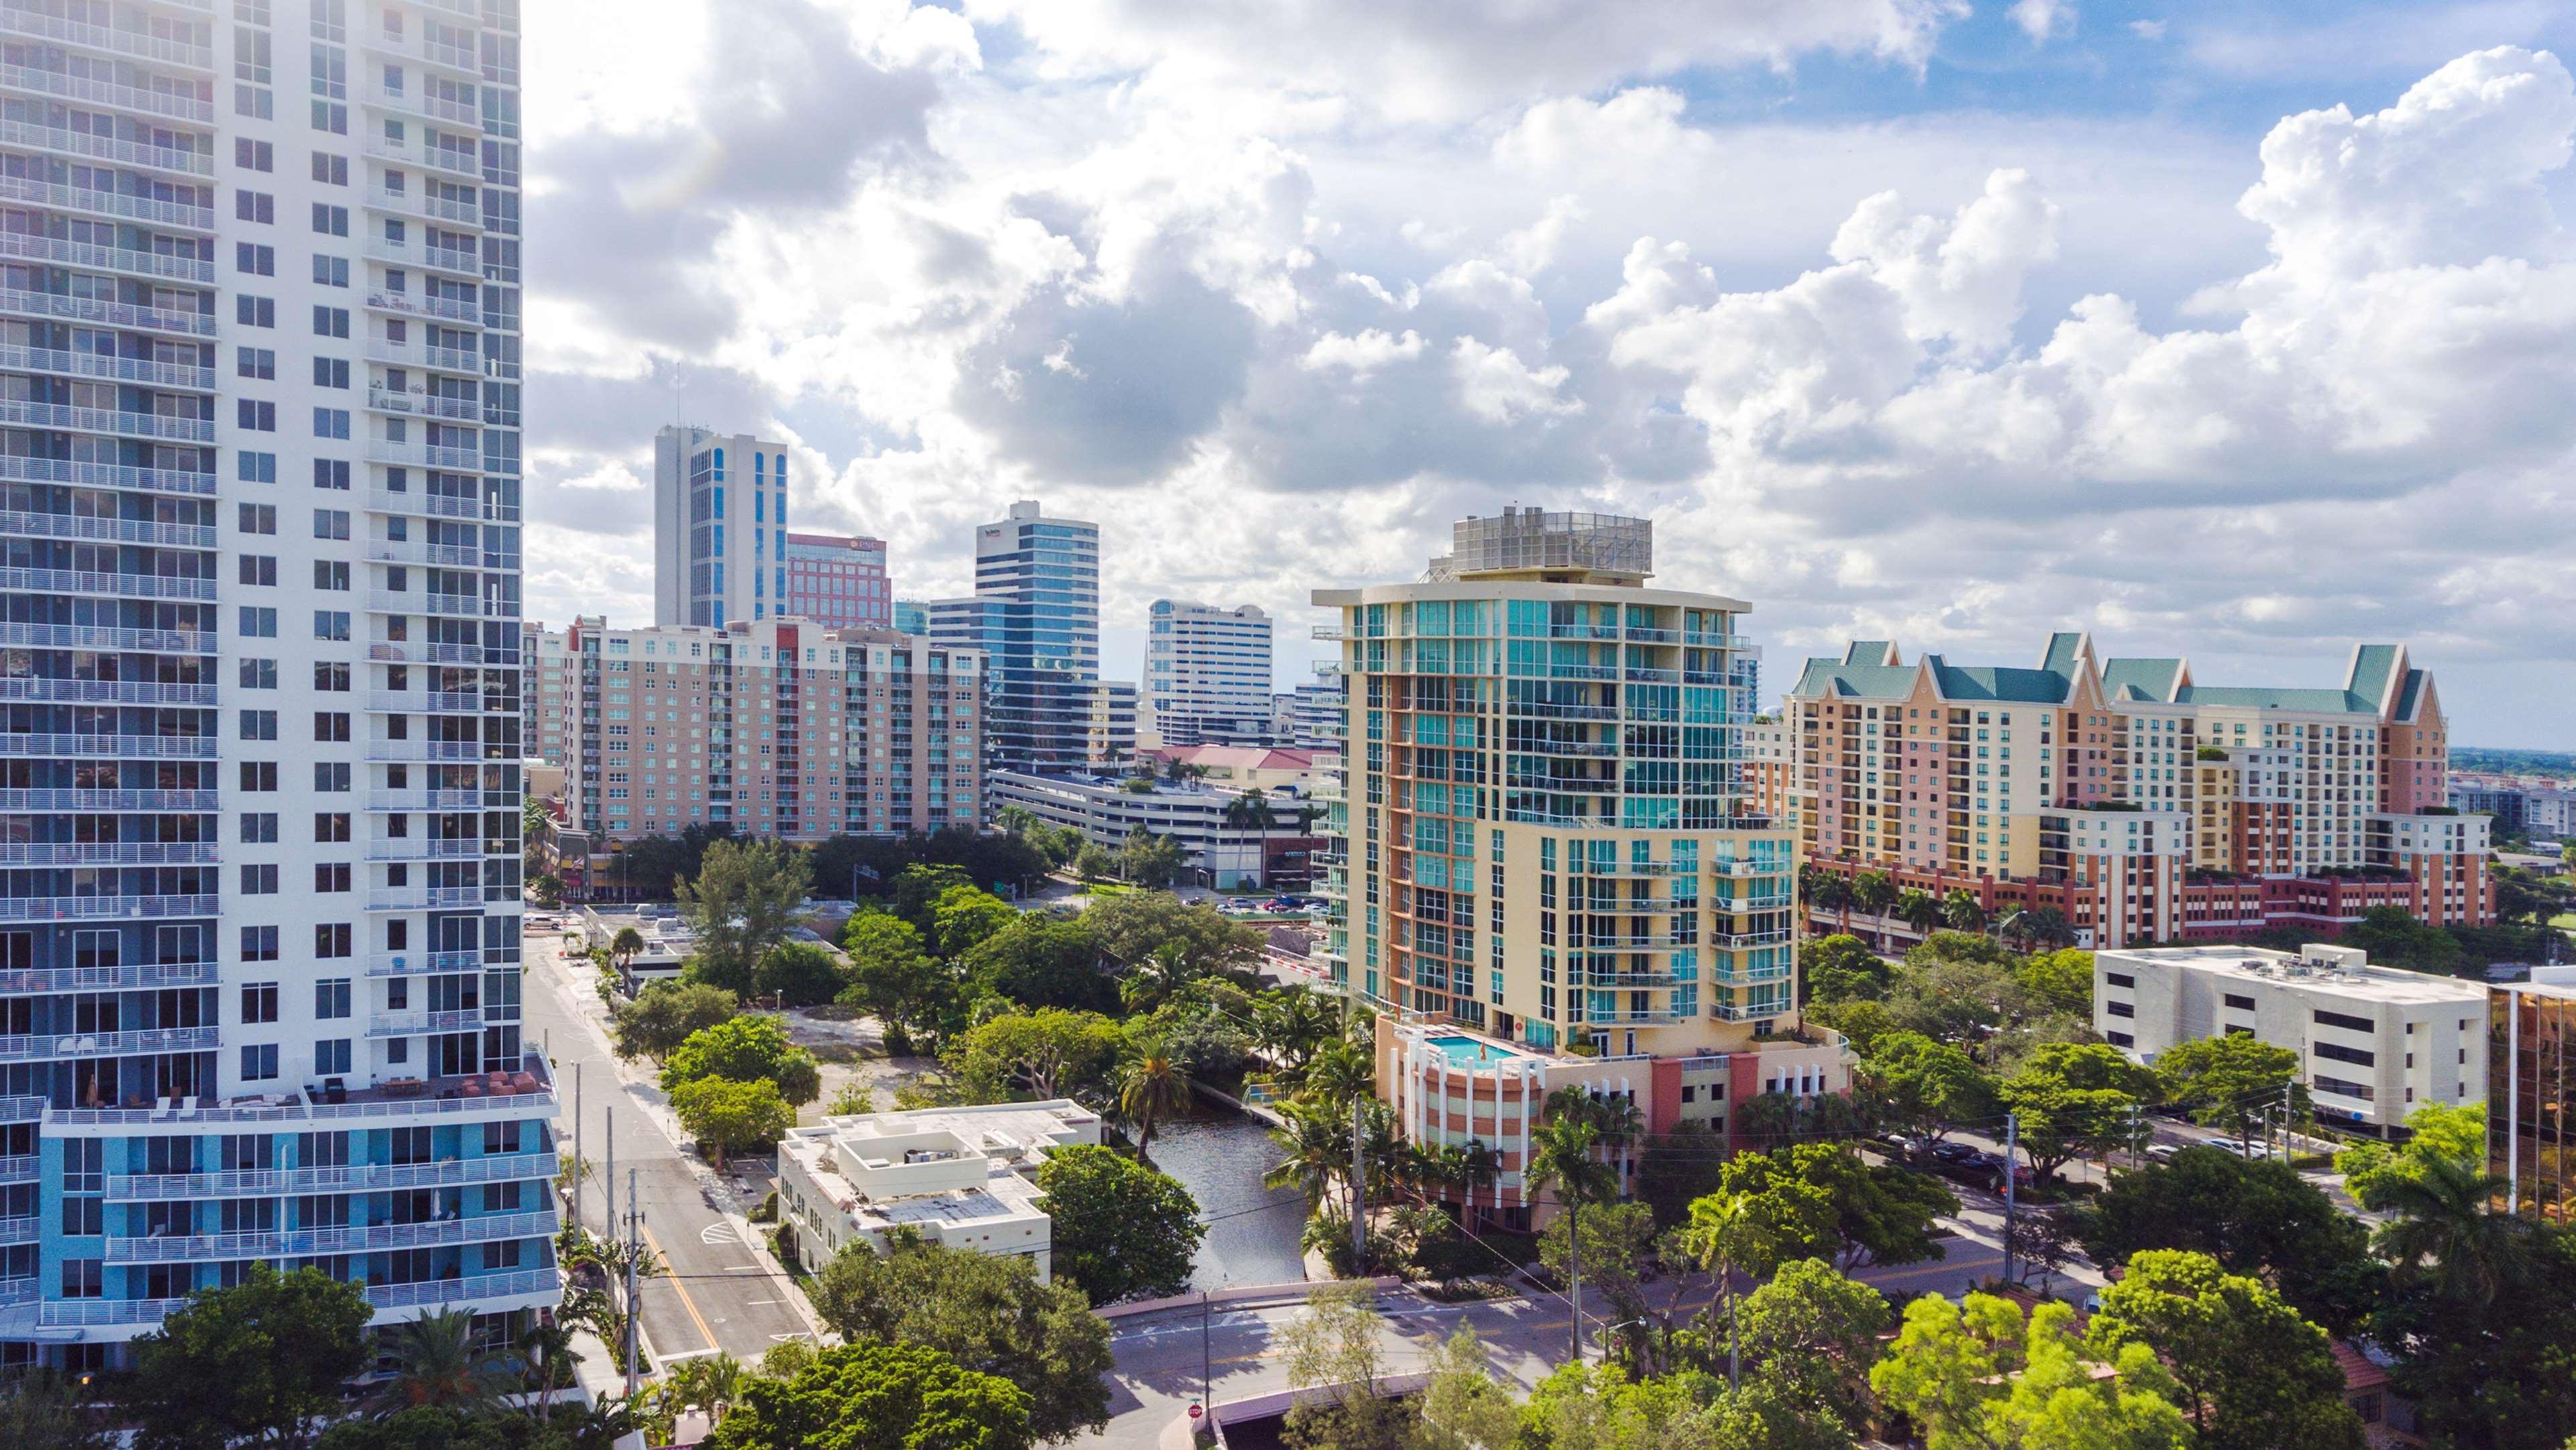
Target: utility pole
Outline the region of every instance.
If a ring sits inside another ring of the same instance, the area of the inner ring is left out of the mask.
[[[630,1400],[638,1389],[638,1323],[640,1318],[637,1285],[641,1246],[640,1233],[641,1213],[636,1194],[635,1176],[638,1170],[630,1167],[628,1206],[629,1229],[625,1276],[626,1306],[624,1355],[626,1392]]]
[[[582,1170],[587,1166],[582,1154],[582,1062],[576,1060],[575,1064],[573,1091],[575,1110],[573,1134],[575,1169],[573,1180],[573,1202],[572,1207],[573,1223],[579,1225],[582,1208]]]
[[[1366,1222],[1365,1178],[1366,1172],[1364,1131],[1366,1098],[1355,1097],[1352,1108],[1351,1229],[1352,1248],[1356,1265],[1364,1272],[1366,1267],[1365,1250]]]
[[[2013,1282],[2014,1238],[2017,1221],[2017,1158],[2018,1112],[2009,1114],[2004,1168],[2005,1230],[2003,1241],[2003,1280],[2008,1285]]]
[[[603,1233],[612,1243],[616,1235],[616,1221],[614,1108],[605,1109],[606,1149],[606,1166],[605,1181],[606,1203],[603,1225]]]
[[[2143,1136],[2141,1130],[2142,1105],[2134,1102],[2129,1107],[2128,1145],[2134,1170],[2140,1166],[2143,1147]]]
[[[1212,1416],[1212,1376],[1211,1337],[1212,1293],[1202,1290],[1202,1405]]]

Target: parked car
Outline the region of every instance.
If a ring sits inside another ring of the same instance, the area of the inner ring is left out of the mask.
[[[1950,1142],[1934,1144],[1929,1155],[1938,1162],[1954,1164],[1971,1161],[1988,1155],[1970,1145]]]
[[[2145,1157],[2160,1163],[2168,1163],[2182,1150],[2178,1144],[2157,1143],[2145,1148]]]

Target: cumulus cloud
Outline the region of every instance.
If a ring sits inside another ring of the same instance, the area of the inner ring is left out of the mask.
[[[2071,32],[2076,22],[2076,8],[2066,0],[2015,0],[2010,11],[2011,17],[2033,42],[2044,42],[2058,35]]]
[[[2126,648],[2335,656],[2325,637],[2406,635],[2435,659],[2565,658],[2573,579],[2542,552],[2576,525],[2567,465],[2576,454],[2576,264],[2550,202],[2576,137],[2576,84],[2547,53],[2505,47],[2462,55],[2376,111],[2309,110],[2222,155],[2207,138],[1985,116],[1825,127],[1695,119],[1680,74],[1828,50],[1915,66],[1963,5],[1906,3],[1668,7],[1538,0],[1491,26],[1460,27],[1415,4],[1150,8],[1135,0],[931,7],[758,0],[798,54],[711,26],[712,64],[647,111],[559,134],[531,159],[530,612],[638,614],[650,600],[636,539],[651,430],[677,416],[790,440],[812,485],[801,519],[888,537],[905,595],[970,587],[969,528],[1020,496],[1107,526],[1104,613],[1113,642],[1157,595],[1182,592],[1297,612],[1308,588],[1411,575],[1457,515],[1515,501],[1652,513],[1665,580],[1746,597],[1780,658],[1851,631],[2017,659],[2046,628],[2089,622]]]

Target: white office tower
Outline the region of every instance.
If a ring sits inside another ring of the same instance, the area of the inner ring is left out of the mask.
[[[701,625],[720,629],[731,623],[759,621],[785,614],[789,595],[788,458],[786,446],[741,434],[726,436],[698,427],[670,426],[656,435],[654,497],[656,626]]]
[[[502,1317],[556,1303],[550,1079],[520,1039],[520,7],[509,0],[6,0],[0,7],[0,540],[6,540],[6,725],[0,756],[0,1356],[81,1371],[112,1363],[192,1289],[235,1282],[254,1260],[363,1280],[381,1321],[451,1307]]]
[[[1273,621],[1262,609],[1249,605],[1228,609],[1201,603],[1160,599],[1151,604],[1142,713],[1148,714],[1159,745],[1266,744],[1271,740]]]

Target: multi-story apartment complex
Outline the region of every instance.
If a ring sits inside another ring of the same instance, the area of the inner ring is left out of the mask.
[[[1294,690],[1274,697],[1274,730],[1279,743],[1295,748],[1322,751],[1338,751],[1345,708],[1341,678],[1335,674],[1317,682],[1297,685]]]
[[[2576,966],[2534,966],[2526,982],[2496,986],[2489,1014],[2489,1170],[2508,1181],[2507,1210],[2540,1216],[2563,1225],[2576,1220]]]
[[[1189,871],[1206,873],[1187,882],[1219,889],[1304,885],[1312,878],[1312,852],[1319,843],[1310,826],[1313,816],[1297,786],[1261,783],[1296,773],[1293,764],[1264,762],[1229,766],[1244,782],[1157,782],[1142,787],[1116,776],[995,773],[989,780],[990,803],[995,814],[1017,806],[1049,824],[1079,830],[1085,842],[1115,851],[1139,831],[1174,841]],[[1238,801],[1257,783],[1270,792],[1270,825],[1238,815]],[[1251,748],[1197,747],[1254,757],[1296,754]]]
[[[86,1371],[112,1363],[192,1289],[230,1282],[254,1259],[362,1279],[381,1319],[455,1306],[499,1318],[557,1302],[550,1080],[520,1039],[519,33],[514,1],[11,3],[0,9],[0,522],[10,638],[0,928],[0,1359]]]
[[[2245,1035],[2299,1053],[2303,1081],[2319,1114],[2387,1133],[2421,1104],[2463,1105],[2483,1102],[2488,1089],[2487,988],[2479,983],[2370,965],[2361,949],[2310,944],[2293,953],[2234,945],[2101,951],[2094,958],[2094,1028],[2110,1043],[2149,1063],[2176,1044],[2224,1035]]]
[[[1150,605],[1145,678],[1141,694],[1140,733],[1160,745],[1263,744],[1271,740],[1272,619],[1256,606],[1223,607],[1161,598]]]
[[[2576,838],[2576,790],[2559,781],[2481,775],[2456,778],[2449,783],[2448,802],[2462,812],[2490,815],[2497,829],[2549,841]]]
[[[611,629],[600,619],[582,618],[567,633],[575,680],[565,729],[571,827],[594,846],[699,827],[729,827],[739,835],[812,841],[837,834],[898,834],[974,824],[981,781],[978,746],[985,664],[980,654],[886,631],[832,631],[795,619],[705,627]],[[602,868],[592,861],[584,874],[596,881]]]
[[[654,445],[655,625],[721,627],[737,621],[762,621],[787,613],[789,566],[789,458],[786,446],[744,434],[722,435],[701,427],[673,425],[659,429]]]
[[[1037,501],[1014,502],[1004,520],[978,527],[976,594],[929,603],[930,635],[938,643],[978,651],[986,661],[990,697],[986,703],[984,745],[990,770],[1057,772],[1124,763],[1134,754],[1136,691],[1132,685],[1101,680],[1099,672],[1099,530],[1095,523],[1046,516]]]
[[[2099,661],[2086,634],[2053,635],[2035,668],[1959,667],[1934,654],[1903,665],[1892,642],[1857,641],[1838,659],[1812,659],[1786,701],[1782,747],[1795,759],[1771,787],[1793,796],[1808,857],[1835,871],[1887,870],[1901,889],[1968,890],[1992,913],[2053,908],[2092,946],[2237,935],[2275,924],[2339,928],[2375,906],[2398,905],[2435,924],[2481,924],[2491,919],[2485,822],[2444,806],[2446,730],[2430,674],[2411,665],[2402,646],[2357,647],[2341,689],[2202,686],[2182,659]],[[1880,920],[1871,929],[1895,937],[1908,929]]]
[[[787,585],[782,613],[832,628],[892,628],[894,623],[885,542],[874,538],[796,532],[787,536]]]
[[[525,758],[556,766],[565,765],[566,710],[574,680],[566,632],[546,629],[540,622],[527,622],[521,630],[520,656],[522,665],[521,702],[522,720],[521,737]]]
[[[1688,1118],[1723,1124],[1728,1093],[1838,1091],[1845,1083],[1840,1040],[1799,1024],[1791,937],[1796,840],[1744,801],[1738,731],[1751,713],[1738,599],[1648,586],[1652,536],[1647,521],[1529,509],[1458,524],[1455,547],[1422,582],[1316,592],[1313,602],[1341,612],[1339,669],[1348,691],[1342,784],[1327,810],[1325,970],[1380,1008],[1378,1083],[1408,1134],[1453,1143],[1476,1137],[1503,1151],[1504,1172],[1486,1213],[1520,1214],[1526,1134],[1545,1088],[1579,1080],[1596,1091],[1633,1093],[1656,1131]]]

